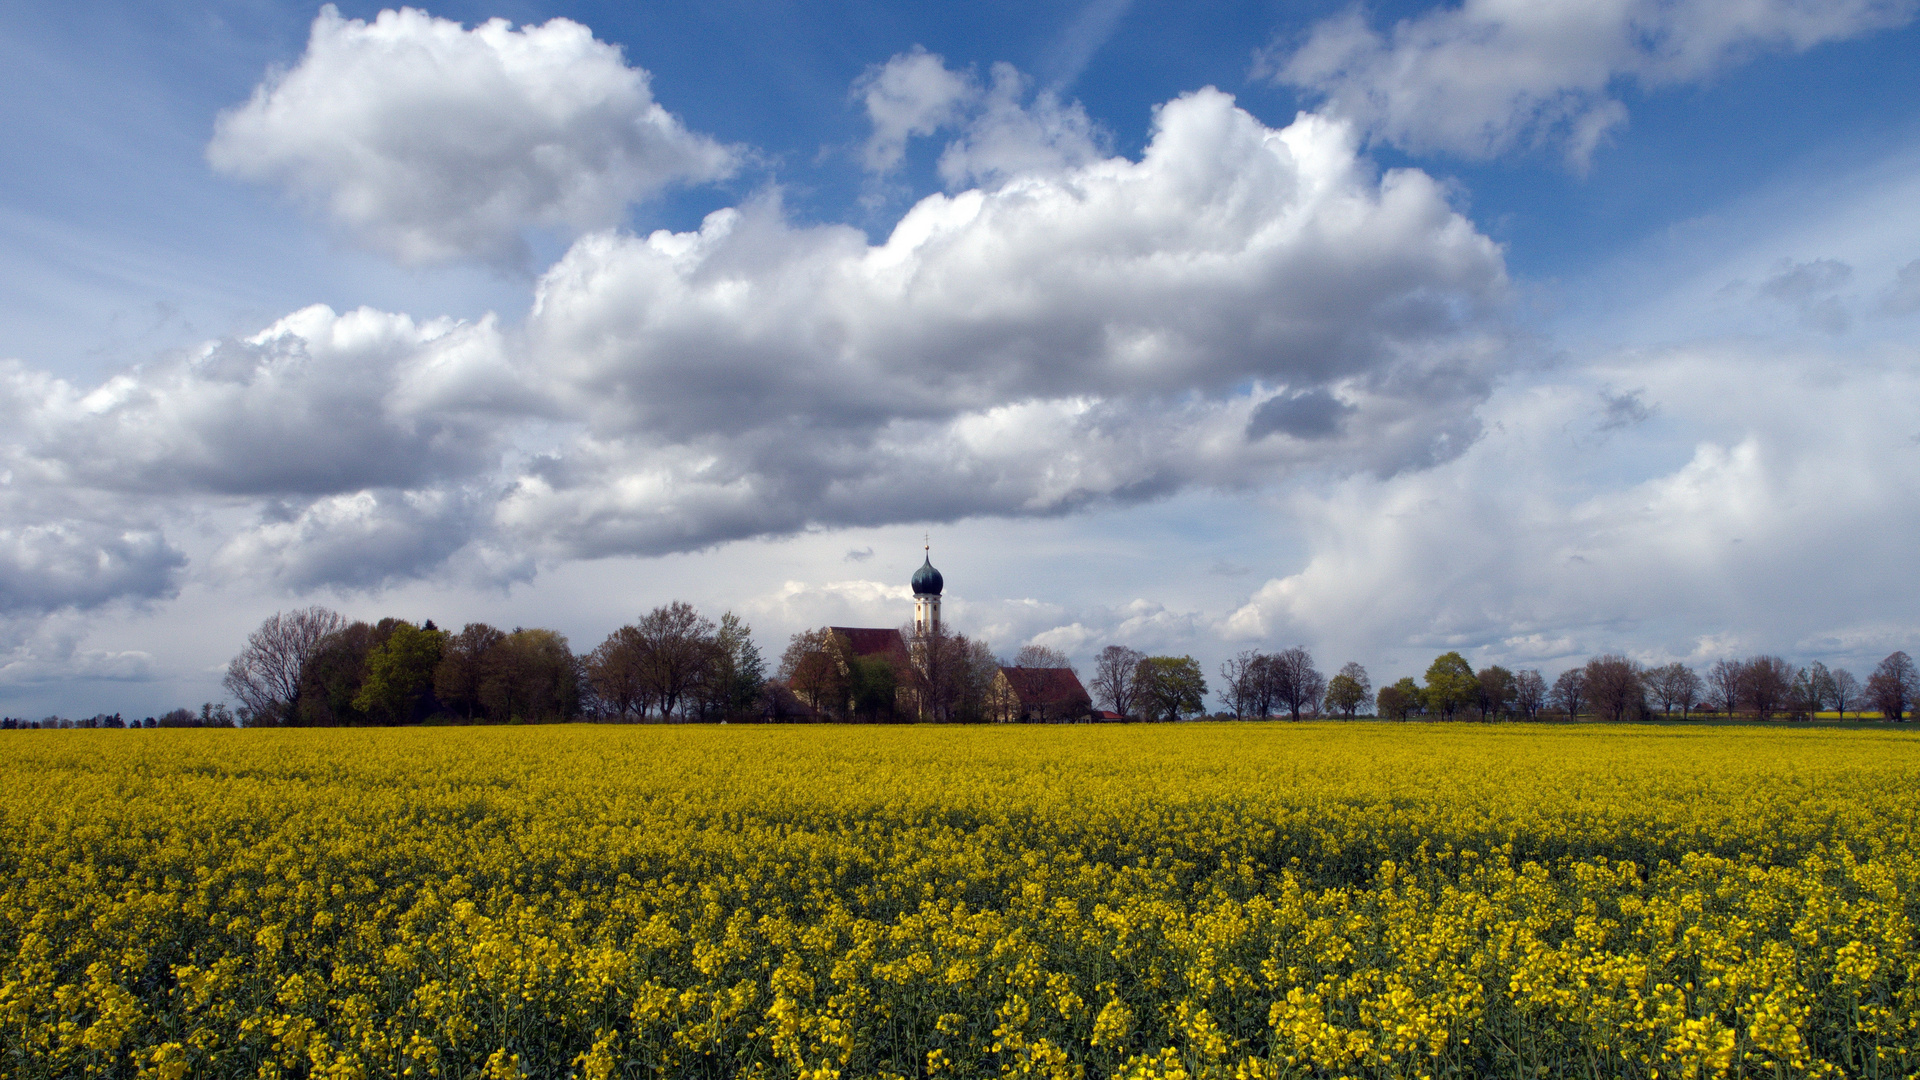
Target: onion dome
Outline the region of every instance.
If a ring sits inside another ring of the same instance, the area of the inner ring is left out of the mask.
[[[940,595],[943,588],[943,578],[939,571],[930,564],[930,553],[922,566],[913,573],[910,584],[915,595]]]

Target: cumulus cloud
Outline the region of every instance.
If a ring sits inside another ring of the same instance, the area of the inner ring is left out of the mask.
[[[344,18],[331,4],[321,9],[300,63],[263,81],[248,102],[221,115],[207,153],[213,167],[235,176],[274,183],[319,207],[359,243],[411,265],[471,259],[518,266],[528,255],[522,230],[533,226],[584,230],[617,224],[630,204],[674,183],[708,181],[731,174],[738,152],[692,132],[653,99],[647,71],[627,66],[618,47],[595,40],[589,28],[563,18],[518,29],[498,18],[471,29],[409,8],[381,12],[372,22]]]
[[[1500,249],[1451,209],[1439,185],[1417,170],[1373,176],[1342,125],[1308,115],[1274,131],[1211,89],[1166,103],[1142,160],[1115,158],[922,201],[876,246],[852,228],[790,226],[772,202],[713,214],[697,233],[587,236],[542,279],[528,332],[532,349],[587,430],[573,446],[527,469],[501,507],[510,526],[555,537],[572,553],[675,550],[814,523],[861,524],[974,514],[1058,513],[1101,500],[1146,498],[1190,485],[1265,482],[1303,464],[1390,472],[1446,459],[1475,437],[1473,409],[1505,354],[1497,322],[1506,282]],[[1248,423],[1270,396],[1336,393],[1343,424],[1302,428],[1311,439]]]
[[[1456,647],[1479,659],[1536,663],[1628,647],[1644,659],[1700,661],[1765,643],[1771,650],[1804,641],[1828,658],[1857,662],[1846,641],[1912,641],[1920,627],[1883,583],[1911,573],[1905,541],[1920,524],[1920,509],[1900,494],[1920,483],[1920,449],[1891,449],[1916,423],[1917,382],[1910,365],[1767,353],[1730,345],[1667,350],[1596,366],[1614,377],[1643,380],[1682,423],[1666,434],[1635,429],[1647,467],[1640,477],[1596,476],[1593,463],[1560,433],[1591,407],[1591,392],[1574,383],[1510,388],[1485,406],[1491,433],[1462,457],[1433,470],[1380,480],[1361,476],[1292,497],[1292,517],[1307,524],[1309,553],[1299,571],[1268,581],[1220,625],[1229,638],[1275,640],[1298,636],[1338,648],[1391,649],[1414,660]]]
[[[1143,156],[1006,163],[997,184],[922,199],[880,244],[849,227],[794,225],[774,197],[712,214],[696,232],[589,233],[543,276],[523,326],[308,307],[259,332],[82,388],[14,364],[0,370],[5,465],[21,491],[92,494],[100,513],[37,512],[23,523],[84,522],[97,547],[128,514],[187,521],[215,533],[210,570],[286,590],[373,589],[440,572],[519,581],[541,560],[678,552],[805,529],[985,515],[1049,515],[1201,487],[1265,487],[1301,469],[1385,476],[1451,459],[1479,436],[1476,410],[1509,357],[1503,256],[1421,171],[1373,171],[1343,124],[1310,115],[1270,129],[1215,90],[1165,103]],[[120,556],[130,566],[177,568],[163,539]],[[101,594],[147,595],[164,586],[107,574]]]
[[[1908,22],[1916,8],[1915,0],[1766,0],[1735,4],[1704,0],[1555,0],[1518,4],[1497,0],[1466,0],[1401,20],[1384,32],[1372,27],[1358,8],[1314,25],[1302,40],[1281,40],[1258,58],[1255,69],[1279,82],[1324,97],[1331,111],[1354,120],[1375,138],[1415,152],[1446,152],[1470,158],[1493,158],[1521,148],[1557,147],[1579,168],[1610,131],[1626,122],[1627,112],[1617,93],[1626,82],[1645,88],[1699,81],[1756,53],[1800,51]]]
[[[897,168],[904,156],[908,137],[929,135],[955,122],[981,91],[969,73],[948,70],[943,58],[917,46],[908,53],[896,55],[884,64],[872,66],[854,85],[853,94],[863,103],[873,130],[864,148],[864,164],[870,171],[884,173]]]
[[[177,576],[187,559],[157,528],[128,527],[111,521],[72,519],[34,520],[14,518],[15,524],[0,525],[0,615],[39,615],[65,608],[93,609],[117,599],[155,600],[172,596],[177,590]],[[14,500],[5,501],[15,514],[21,509]]]
[[[996,186],[1014,178],[1064,171],[1102,158],[1109,139],[1077,102],[1062,103],[1052,88],[1035,91],[1032,80],[1008,63],[994,63],[984,86],[972,71],[949,70],[943,58],[917,47],[867,71],[855,85],[855,94],[864,101],[873,130],[865,147],[865,164],[871,172],[886,173],[899,167],[909,137],[934,135],[946,129],[954,133],[940,157],[937,169],[951,191],[975,184]]]

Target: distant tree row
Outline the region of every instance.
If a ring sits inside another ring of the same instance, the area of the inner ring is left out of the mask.
[[[469,623],[457,633],[389,617],[376,623],[352,622],[321,606],[273,615],[262,623],[230,665],[224,684],[241,702],[240,719],[249,726],[355,726],[442,723],[498,724],[555,722],[583,718],[630,722],[648,719],[720,719],[760,709],[763,680],[760,658],[747,626],[729,612],[717,626],[683,602],[673,602],[618,630],[590,654],[576,657],[564,635],[544,628],[502,630],[484,623]]]
[[[1895,652],[1882,661],[1864,685],[1846,669],[1829,669],[1819,661],[1801,669],[1774,655],[1718,660],[1702,675],[1680,662],[1650,668],[1619,654],[1593,656],[1585,665],[1562,672],[1550,686],[1538,670],[1510,671],[1496,664],[1477,671],[1456,651],[1436,657],[1420,686],[1410,676],[1380,690],[1377,700],[1379,716],[1395,720],[1423,714],[1443,719],[1535,719],[1548,712],[1571,718],[1590,716],[1611,721],[1647,719],[1657,714],[1691,716],[1697,709],[1728,716],[1809,718],[1820,713],[1877,712],[1891,721],[1906,720],[1920,691],[1920,677],[1906,652]]]

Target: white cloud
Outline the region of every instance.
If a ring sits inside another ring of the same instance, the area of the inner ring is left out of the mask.
[[[879,246],[846,227],[794,228],[771,202],[712,214],[698,233],[584,237],[541,281],[527,346],[585,431],[559,454],[534,461],[502,505],[501,520],[520,534],[550,537],[571,555],[677,550],[800,527],[993,514],[1055,513],[1106,500],[1134,501],[1195,484],[1265,484],[1303,466],[1390,472],[1448,458],[1475,437],[1473,410],[1505,355],[1498,319],[1506,284],[1500,249],[1451,209],[1439,185],[1417,170],[1372,175],[1342,126],[1310,115],[1274,131],[1210,89],[1165,104],[1142,160],[1105,159],[920,202]],[[1311,430],[1252,419],[1263,402],[1281,391],[1338,399]]]
[[[1645,88],[1699,81],[1755,53],[1803,50],[1907,22],[1916,10],[1915,0],[1755,0],[1732,4],[1709,0],[1468,0],[1401,20],[1384,33],[1371,27],[1358,8],[1315,25],[1300,43],[1281,41],[1262,55],[1255,69],[1281,82],[1325,97],[1331,112],[1353,119],[1375,138],[1415,152],[1442,151],[1473,158],[1493,158],[1518,149],[1553,145],[1580,168],[1610,131],[1626,122],[1627,112],[1616,93],[1628,81]]]
[[[131,514],[180,520],[220,507],[212,570],[289,589],[369,589],[442,571],[498,582],[524,579],[531,562],[697,550],[728,541],[805,529],[985,515],[1046,515],[1203,487],[1267,486],[1301,469],[1389,474],[1451,458],[1477,437],[1475,410],[1507,356],[1502,255],[1420,171],[1372,172],[1342,125],[1309,115],[1275,131],[1210,89],[1166,103],[1142,160],[1047,161],[990,188],[925,198],[877,246],[849,227],[795,227],[772,199],[712,214],[697,233],[588,234],[543,276],[524,328],[311,306],[255,334],[82,388],[13,364],[0,373],[0,414],[10,421],[6,461],[21,491],[94,494],[96,532]],[[123,581],[121,592],[146,596],[161,586]]]
[[[939,173],[952,190],[971,184],[996,186],[1014,178],[1056,173],[1091,163],[1101,157],[1109,139],[1077,102],[1062,105],[1052,90],[1039,91],[1028,104],[1029,80],[1009,64],[1001,63],[992,66],[990,86],[979,102],[977,113],[967,120],[959,137],[946,146],[938,162]]]
[[[629,204],[674,183],[713,180],[731,173],[738,153],[688,130],[652,98],[646,71],[627,66],[618,47],[595,40],[588,28],[563,18],[518,29],[498,18],[471,29],[411,8],[381,12],[372,23],[344,18],[329,4],[315,20],[306,52],[294,68],[268,77],[246,103],[221,115],[207,155],[214,167],[232,175],[276,183],[320,207],[361,244],[411,265],[474,259],[500,264],[521,264],[528,251],[521,232],[530,226],[584,230],[618,224]]]
[[[855,84],[852,93],[863,103],[873,130],[865,146],[863,160],[867,169],[881,174],[897,168],[903,158],[908,137],[929,135],[955,122],[981,91],[969,73],[948,70],[942,58],[917,45],[912,51],[891,57],[886,63],[869,68]]]
[[[1856,652],[1920,636],[1902,593],[1884,585],[1912,574],[1909,537],[1920,524],[1920,508],[1903,495],[1920,483],[1920,450],[1904,437],[1920,425],[1920,384],[1909,363],[1766,351],[1749,344],[1669,349],[1612,358],[1560,383],[1503,389],[1484,409],[1490,434],[1464,455],[1435,469],[1381,480],[1359,476],[1293,499],[1293,511],[1306,525],[1311,553],[1299,571],[1269,581],[1221,625],[1230,637],[1271,640],[1297,634],[1339,649],[1386,651],[1413,658],[1456,647],[1479,659],[1530,663],[1626,649],[1646,658],[1697,660],[1757,646],[1776,652],[1797,643],[1829,658],[1864,662]],[[1643,476],[1623,480],[1599,472],[1578,430],[1606,417],[1580,383],[1603,379],[1643,381],[1662,404],[1661,416],[1632,429],[1639,453],[1609,453],[1614,466],[1643,459]]]
[[[150,600],[172,596],[186,558],[156,527],[130,527],[112,520],[13,517],[23,509],[18,499],[1,500],[14,524],[0,525],[0,615],[41,614],[65,608],[94,608],[122,598]]]
[[[864,101],[873,130],[864,149],[865,166],[874,173],[888,173],[899,167],[909,138],[951,131],[956,135],[943,149],[937,169],[951,191],[973,184],[994,187],[1016,178],[1055,174],[1099,160],[1110,140],[1077,102],[1063,104],[1052,87],[1034,92],[1032,80],[1007,63],[995,63],[984,87],[971,71],[948,70],[943,58],[918,47],[871,68],[855,84],[854,93]]]

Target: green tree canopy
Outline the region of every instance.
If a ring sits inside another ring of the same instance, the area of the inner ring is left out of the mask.
[[[1426,673],[1426,687],[1420,692],[1428,711],[1450,720],[1459,709],[1472,705],[1478,696],[1480,685],[1477,677],[1469,662],[1459,652],[1448,652],[1436,658]]]

